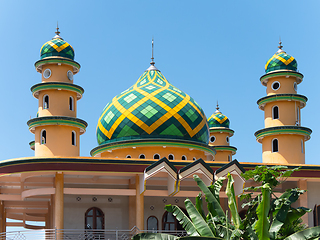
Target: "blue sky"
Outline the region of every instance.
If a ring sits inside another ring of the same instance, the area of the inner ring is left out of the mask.
[[[264,64],[277,50],[280,35],[285,51],[297,59],[299,71],[305,75],[304,80],[298,87],[298,93],[308,97],[307,107],[302,110],[302,125],[313,129],[311,140],[306,143],[306,164],[318,164],[317,151],[320,141],[319,113],[319,67],[320,35],[318,26],[320,25],[320,2],[316,1],[119,1],[29,1],[0,1],[0,30],[1,34],[0,81],[0,105],[1,117],[0,160],[30,156],[34,154],[27,144],[35,138],[28,130],[26,122],[36,116],[38,103],[30,91],[30,87],[41,81],[41,75],[35,71],[34,64],[40,57],[39,51],[42,45],[54,36],[55,28],[58,20],[62,37],[74,47],[76,55],[75,60],[83,66],[75,78],[75,84],[82,86],[85,90],[83,97],[78,103],[78,117],[88,122],[87,132],[81,136],[81,156],[88,156],[91,149],[97,146],[95,134],[96,124],[104,106],[117,94],[132,86],[149,65],[151,54],[151,38],[155,40],[155,58],[156,66],[172,84],[192,96],[202,107],[208,118],[214,111],[218,99],[222,113],[228,116],[235,134],[231,139],[231,144],[239,149],[235,158],[242,162],[261,162],[261,145],[255,141],[254,132],[264,127],[264,118],[263,111],[259,110],[256,101],[266,95],[266,90],[259,80],[264,73]]]

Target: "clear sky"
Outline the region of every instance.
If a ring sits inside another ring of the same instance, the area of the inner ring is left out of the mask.
[[[254,132],[264,127],[264,118],[263,111],[259,110],[256,101],[267,94],[259,79],[264,73],[264,64],[276,52],[280,35],[285,51],[297,59],[299,71],[305,75],[304,80],[298,87],[298,93],[308,97],[307,105],[302,111],[302,125],[313,129],[311,140],[306,143],[306,164],[318,164],[317,152],[320,142],[319,109],[318,104],[320,100],[319,88],[320,24],[320,1],[150,1],[30,1],[0,1],[0,50],[0,107],[1,117],[0,160],[34,155],[28,144],[35,136],[28,131],[26,121],[36,116],[38,101],[31,95],[30,87],[41,81],[41,75],[34,69],[34,64],[40,57],[40,47],[54,36],[55,28],[58,20],[62,37],[75,48],[75,60],[83,66],[75,78],[75,84],[82,86],[85,90],[83,97],[78,103],[78,117],[88,122],[87,132],[81,136],[81,156],[88,156],[91,149],[97,146],[95,131],[98,119],[105,105],[117,94],[130,87],[149,66],[151,54],[151,40],[154,36],[155,46],[154,50],[156,66],[172,84],[192,96],[204,110],[208,118],[214,111],[218,99],[221,112],[228,116],[231,122],[230,128],[236,131],[231,140],[231,145],[238,148],[235,158],[242,162],[261,162],[261,145],[255,141]]]

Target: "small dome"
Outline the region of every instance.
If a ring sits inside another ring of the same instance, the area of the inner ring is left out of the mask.
[[[67,58],[73,60],[75,55],[74,50],[70,44],[65,41],[57,34],[53,39],[47,42],[42,46],[40,51],[41,59],[47,58],[50,57],[58,57]]]
[[[223,114],[220,112],[218,108],[217,109],[208,119],[208,122],[209,128],[220,127],[222,127],[229,128],[230,122],[228,118]]]
[[[265,72],[268,73],[272,71],[281,70],[297,71],[297,62],[294,57],[291,56],[284,51],[283,52],[282,47],[280,44],[279,49],[269,60],[268,60],[265,66]]]
[[[135,139],[165,139],[170,140],[175,139],[193,141],[207,144],[209,133],[205,114],[199,105],[188,95],[170,84],[160,71],[153,66],[153,65],[145,71],[134,85],[125,91],[113,98],[113,100],[106,105],[98,122],[97,131],[97,138],[99,145],[119,141]]]

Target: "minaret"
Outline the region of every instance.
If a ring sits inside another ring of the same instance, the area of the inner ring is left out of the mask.
[[[80,137],[78,137],[86,131],[87,123],[77,117],[77,101],[81,98],[84,91],[82,87],[73,84],[74,80],[74,75],[79,72],[80,64],[74,61],[74,51],[71,45],[62,39],[60,36],[59,28],[57,27],[56,35],[49,41],[44,44],[40,51],[41,59],[35,63],[35,67],[38,72],[42,74],[42,82],[31,87],[32,92],[34,97],[39,100],[37,117],[32,119],[27,122],[30,131],[35,134],[35,141],[30,143],[30,147],[35,151],[35,156],[40,157],[67,156],[79,156]]]
[[[229,162],[232,161],[232,157],[236,152],[237,148],[230,146],[230,137],[232,137],[234,133],[234,131],[233,130],[229,128],[230,122],[228,118],[219,111],[219,106],[217,102],[217,104],[216,110],[208,119],[208,123],[210,135],[209,138],[209,146],[214,146],[215,150],[216,150],[215,161]]]
[[[306,106],[307,97],[297,94],[297,87],[302,81],[303,75],[297,71],[297,63],[295,59],[284,51],[280,40],[279,49],[267,62],[265,66],[265,72],[267,73],[260,78],[261,84],[267,87],[267,96],[258,100],[259,108],[265,112],[265,127],[255,133],[257,141],[262,144],[262,158],[264,163],[295,164],[305,164],[305,141],[310,140],[311,129],[301,126],[301,109]]]

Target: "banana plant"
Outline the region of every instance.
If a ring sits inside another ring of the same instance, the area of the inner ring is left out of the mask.
[[[264,166],[258,166],[253,170],[247,171],[242,175],[246,180],[251,179],[262,185],[258,186],[244,189],[250,192],[240,196],[248,200],[242,207],[247,207],[247,213],[245,218],[241,220],[238,211],[236,198],[233,187],[234,181],[230,174],[227,175],[226,194],[228,198],[228,204],[231,215],[230,221],[220,204],[219,194],[223,184],[224,178],[218,179],[212,186],[206,186],[202,180],[195,174],[194,179],[204,195],[207,206],[208,214],[205,215],[202,205],[203,196],[200,192],[197,197],[195,206],[189,199],[185,199],[185,206],[189,216],[188,216],[176,205],[168,205],[164,208],[169,212],[172,212],[178,221],[186,231],[189,237],[178,237],[167,234],[153,233],[142,233],[133,237],[134,240],[155,239],[153,240],[213,239],[236,240],[305,240],[318,239],[320,236],[320,227],[309,228],[305,229],[302,225],[302,230],[297,232],[290,232],[286,230],[298,223],[303,215],[312,210],[305,207],[293,208],[292,203],[296,202],[301,194],[306,191],[295,188],[288,190],[279,197],[274,194],[276,187],[284,182],[292,173],[299,169],[287,169],[287,167],[276,166],[272,167]],[[252,192],[258,192],[258,196],[252,198]]]

